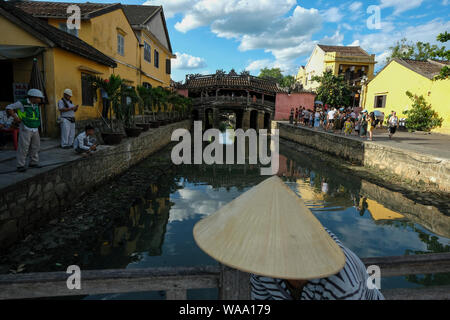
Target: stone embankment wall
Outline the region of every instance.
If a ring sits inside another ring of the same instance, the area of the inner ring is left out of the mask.
[[[273,122],[271,127],[280,129],[280,137],[339,157],[353,163],[377,170],[383,170],[391,174],[397,175],[403,181],[413,181],[417,183],[424,183],[435,189],[445,192],[450,193],[450,160],[393,147],[383,145],[372,142],[347,138],[344,136],[317,131],[308,128],[300,127],[294,127],[285,123]]]
[[[60,214],[61,210],[68,206],[72,205],[77,201],[81,201],[82,195],[89,191],[94,187],[120,174],[171,142],[171,133],[178,128],[191,128],[191,120],[181,122],[168,125],[142,133],[139,137],[125,139],[120,145],[112,146],[105,146],[96,152],[94,156],[84,159],[75,160],[59,166],[51,170],[0,190],[0,249],[4,248],[19,239],[23,238],[38,226],[44,224]]]

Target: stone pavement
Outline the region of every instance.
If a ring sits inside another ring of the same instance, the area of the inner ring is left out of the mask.
[[[355,134],[346,137],[350,139],[362,141],[366,141],[369,143],[373,143],[411,151],[425,155],[430,155],[439,158],[450,159],[450,136],[436,133],[411,132],[403,131],[397,131],[392,140],[389,140],[387,129],[377,128],[374,132],[373,141],[369,141],[366,139],[358,137]],[[345,135],[336,132],[335,134],[341,136]],[[279,122],[290,123],[287,121],[281,121]],[[323,132],[323,129],[317,129]]]
[[[26,172],[20,173],[16,171],[16,150],[0,150],[0,189],[4,188],[37,175],[51,170],[68,162],[76,160],[81,158],[81,156],[75,153],[73,149],[63,149],[59,148],[60,144],[60,139],[55,139],[41,138],[40,163],[44,168],[28,168]],[[99,150],[104,148],[108,148],[108,146],[99,146]]]

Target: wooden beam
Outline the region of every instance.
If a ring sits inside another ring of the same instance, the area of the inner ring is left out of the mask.
[[[251,291],[250,286],[250,274],[221,265],[221,272],[219,292],[220,292],[219,299],[222,300],[249,300]]]
[[[402,256],[383,257],[365,258],[361,259],[366,266],[373,265],[379,266],[381,270],[381,277],[388,277],[409,275],[418,274],[422,274],[445,273],[450,272],[450,253],[437,253],[433,254],[408,255]]]
[[[171,291],[168,297],[181,296],[180,292],[174,293],[173,291],[192,289],[215,288],[219,287],[219,279],[220,267],[209,266],[205,267],[177,268],[137,269],[115,270],[89,270],[81,272],[81,290],[68,290],[66,282],[69,275],[64,272],[35,273],[8,275],[0,275],[0,299],[15,299],[64,296],[101,294],[152,291]]]

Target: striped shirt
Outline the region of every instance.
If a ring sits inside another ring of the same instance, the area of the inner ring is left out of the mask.
[[[346,262],[344,268],[338,273],[332,276],[325,278],[310,280],[303,288],[301,295],[301,300],[336,300],[340,299],[347,300],[384,300],[383,296],[378,289],[368,289],[367,284],[368,274],[364,265],[360,259],[351,251],[342,245],[338,238],[328,230],[326,230],[343,251],[346,258]],[[250,280],[252,289],[251,294],[252,300],[294,300],[284,280],[271,278],[252,274]]]

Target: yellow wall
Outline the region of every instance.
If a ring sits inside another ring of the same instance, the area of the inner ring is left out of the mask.
[[[0,44],[5,45],[20,45],[41,46],[46,47],[47,45],[19,27],[8,20],[0,16],[0,27],[1,33]]]
[[[54,94],[55,100],[55,105],[62,98],[64,89],[69,88],[73,91],[72,103],[80,106],[76,114],[76,120],[84,120],[94,118],[99,118],[102,109],[99,97],[94,102],[94,106],[83,106],[82,103],[81,80],[81,73],[90,73],[79,69],[80,66],[87,67],[100,73],[98,75],[105,78],[109,76],[110,72],[110,68],[106,66],[82,57],[61,49],[54,49],[55,54],[54,65],[57,78],[55,85],[55,90]],[[56,111],[56,117],[60,114]]]
[[[441,128],[433,130],[435,132],[450,134],[450,80],[433,81],[393,61],[384,69],[371,81],[367,84],[366,93],[364,97],[364,105],[367,110],[374,111],[374,102],[375,96],[387,94],[385,108],[377,109],[385,113],[386,117],[392,110],[396,111],[399,118],[407,118],[403,110],[411,108],[412,100],[407,97],[406,90],[417,95],[423,95],[427,102],[431,104],[433,109],[438,113],[440,117],[444,118],[444,122]]]
[[[165,47],[161,45],[157,39],[152,35],[144,31],[140,31],[140,37],[142,46],[146,41],[151,47],[151,62],[144,60],[144,46],[141,47],[140,52],[141,69],[145,74],[142,74],[142,82],[148,82],[154,87],[160,86],[165,87],[169,87],[170,85],[171,75],[166,73],[166,59],[172,58],[173,56]],[[154,62],[154,52],[155,48],[159,53],[159,68],[156,68]],[[144,75],[147,74],[151,76],[151,77]]]

